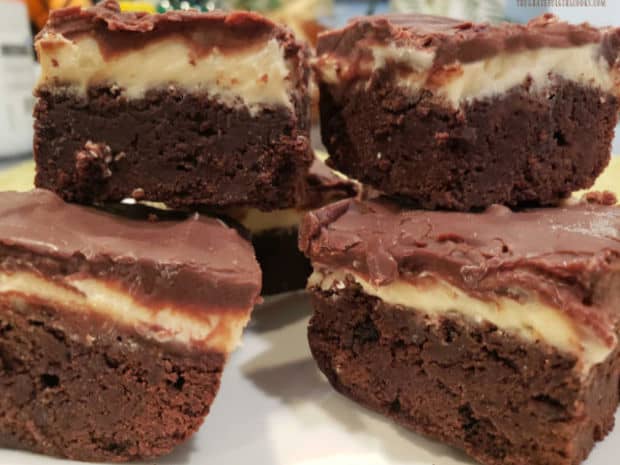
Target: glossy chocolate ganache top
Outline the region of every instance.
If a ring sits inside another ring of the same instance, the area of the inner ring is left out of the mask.
[[[316,267],[340,268],[360,274],[379,287],[400,280],[415,282],[423,273],[437,276],[472,294],[487,298],[518,289],[533,290],[544,299],[566,311],[570,316],[591,323],[597,330],[610,336],[610,324],[620,316],[620,206],[582,203],[570,206],[514,212],[503,206],[495,205],[481,213],[404,210],[388,200],[370,201],[344,200],[305,215],[300,232],[300,247]]]
[[[290,51],[294,53],[298,48],[291,33],[287,29],[256,13],[243,11],[235,12],[226,12],[218,11],[203,13],[195,11],[173,11],[161,14],[152,14],[141,12],[122,12],[116,0],[106,0],[90,8],[71,7],[52,11],[47,24],[37,37],[38,40],[52,34],[60,35],[71,40],[87,35],[96,39],[104,56],[110,58],[131,50],[138,50],[159,40],[176,37],[190,47],[197,56],[210,53],[215,46],[221,53],[232,53],[259,45],[272,38],[276,38],[292,47]]]
[[[78,274],[117,285],[137,299],[153,305],[173,304],[177,307],[187,307],[198,311],[211,308],[222,310],[246,310],[254,304],[260,293],[261,273],[250,244],[235,231],[218,219],[196,214],[181,218],[165,219],[166,213],[138,206],[129,206],[117,209],[116,214],[93,208],[66,203],[49,191],[38,189],[26,193],[8,192],[0,193],[0,245],[2,270],[32,271],[49,278]]]
[[[366,46],[394,44],[398,46],[410,47],[434,53],[433,66],[441,66],[455,62],[468,63],[504,53],[545,48],[559,48],[572,47],[601,42],[603,55],[612,66],[616,62],[620,47],[620,28],[595,28],[586,23],[576,25],[561,21],[553,15],[546,14],[535,19],[526,24],[502,23],[496,25],[487,23],[476,23],[437,16],[414,14],[391,14],[387,15],[355,18],[344,28],[326,32],[319,36],[317,47],[317,55],[331,54],[343,57],[357,52]]]

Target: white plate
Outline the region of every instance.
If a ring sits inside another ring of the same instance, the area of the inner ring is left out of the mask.
[[[429,465],[470,465],[474,463],[460,452],[407,431],[364,409],[333,391],[315,366],[306,342],[306,326],[311,307],[304,295],[294,295],[269,302],[255,312],[253,322],[244,335],[244,344],[231,358],[225,370],[220,392],[204,425],[193,439],[165,458],[143,462],[149,465],[380,465],[386,464]],[[620,428],[616,428],[603,442],[598,444],[585,465],[612,465],[620,455]],[[69,465],[77,462],[54,459],[22,452],[0,450],[0,465]]]

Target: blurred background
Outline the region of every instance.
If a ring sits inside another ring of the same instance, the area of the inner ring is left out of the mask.
[[[616,0],[379,0],[354,1],[320,0],[138,0],[120,2],[123,10],[131,11],[163,12],[176,9],[181,10],[194,9],[205,11],[216,9],[246,9],[260,11],[280,22],[288,24],[298,35],[313,45],[319,32],[328,28],[341,26],[354,16],[392,12],[415,12],[448,16],[476,21],[504,21],[525,22],[542,13],[551,12],[571,22],[587,21],[598,26],[620,25],[620,1]],[[32,131],[32,89],[37,78],[38,70],[32,47],[33,37],[45,23],[50,10],[67,6],[90,6],[97,0],[0,0],[0,168],[6,167],[22,159],[31,157]],[[613,152],[620,155],[620,137],[616,137]]]

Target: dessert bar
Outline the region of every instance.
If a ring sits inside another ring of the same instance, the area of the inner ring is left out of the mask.
[[[620,79],[618,56],[620,45],[620,29],[597,29],[586,24],[570,25],[550,15],[541,16],[526,25],[505,23],[496,25],[478,24],[446,18],[413,14],[357,18],[344,28],[324,33],[318,39],[316,68],[320,86],[322,139],[330,154],[329,164],[347,175],[421,209],[481,210],[494,203],[510,205],[554,205],[573,191],[591,186],[608,162],[619,109]]]
[[[229,353],[236,347],[260,293],[261,273],[250,244],[220,220],[195,214],[184,219],[161,218],[165,213],[129,208],[115,214],[65,203],[50,191],[38,190],[24,193],[0,192],[0,413],[0,445],[80,460],[113,462],[149,458],[164,455],[199,429],[218,391],[221,375]]]
[[[382,199],[371,202],[342,201],[308,214],[302,223],[300,245],[312,262],[315,271],[309,281],[315,311],[308,332],[310,347],[320,369],[338,391],[404,426],[461,449],[484,465],[576,465],[586,458],[596,441],[602,440],[612,427],[619,400],[620,358],[618,347],[620,312],[620,208],[596,204],[582,204],[554,209],[535,209],[515,213],[503,206],[494,205],[483,213],[409,211]]]
[[[84,203],[99,203],[131,198],[161,202],[174,207],[201,205],[213,207],[250,206],[266,210],[294,206],[294,187],[305,174],[313,158],[309,147],[308,52],[288,30],[257,14],[248,12],[170,12],[163,14],[121,13],[116,2],[107,0],[90,9],[69,8],[52,12],[46,27],[38,34],[35,45],[43,72],[36,88],[35,133],[36,186],[54,191],[66,200]]]

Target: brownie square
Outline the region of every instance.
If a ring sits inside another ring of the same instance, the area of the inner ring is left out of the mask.
[[[482,213],[429,212],[403,209],[387,200],[367,201],[343,201],[308,214],[302,224],[300,245],[315,267],[309,282],[314,308],[308,331],[309,344],[320,369],[339,392],[408,428],[461,449],[484,465],[576,465],[587,457],[595,442],[603,439],[612,428],[619,400],[620,356],[618,345],[620,313],[620,208],[613,206],[585,205],[515,212],[497,205]]]
[[[445,18],[413,14],[358,18],[342,29],[322,33],[318,40],[316,69],[320,87],[321,130],[331,166],[360,181],[421,209],[481,210],[494,203],[511,206],[554,205],[574,191],[591,186],[607,164],[619,109],[619,65],[620,28],[596,29],[586,24],[570,25],[548,14],[526,24],[477,24]]]
[[[70,202],[97,203],[131,198],[161,202],[173,207],[202,206],[217,207],[246,206],[268,210],[294,206],[294,187],[305,175],[312,160],[309,142],[308,52],[288,30],[257,14],[248,12],[171,12],[163,14],[121,13],[116,2],[107,0],[90,9],[71,8],[52,12],[48,23],[36,38],[36,47],[43,73],[36,89],[34,153],[37,167],[36,186],[52,190]]]
[[[168,453],[200,428],[219,389],[221,374],[230,352],[237,346],[260,292],[261,274],[250,244],[220,220],[196,214],[184,219],[163,217],[169,214],[137,207],[117,208],[115,214],[66,203],[49,191],[37,190],[25,193],[0,192],[0,412],[0,446],[23,449],[78,460],[115,462],[152,458]]]

